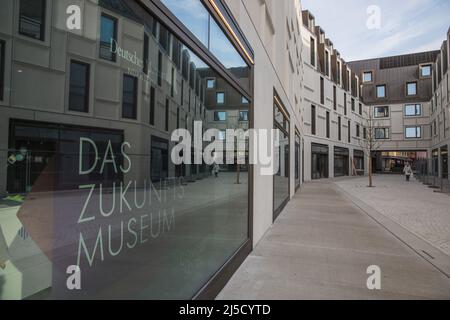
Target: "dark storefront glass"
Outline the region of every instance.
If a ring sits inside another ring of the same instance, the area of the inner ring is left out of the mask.
[[[274,199],[273,203],[274,207],[274,221],[277,217],[290,197],[290,167],[289,163],[290,155],[290,142],[289,135],[290,125],[289,120],[283,106],[280,105],[276,100],[274,106],[274,129],[279,130],[278,143],[278,147],[276,147],[274,157],[278,164],[278,170],[274,176]],[[275,99],[279,101],[279,98]]]
[[[191,299],[202,290],[243,247],[249,247],[249,202],[251,197],[248,142],[228,151],[245,164],[218,164],[217,177],[201,157],[211,142],[193,134],[197,125],[200,133],[215,129],[218,137],[228,129],[248,129],[251,95],[225,80],[222,71],[213,69],[183,43],[183,34],[175,35],[134,0],[100,0],[98,6],[84,0],[82,27],[84,32],[70,31],[59,25],[55,15],[65,15],[66,7],[62,1],[52,1],[51,15],[40,26],[47,25],[49,47],[38,48],[46,53],[48,64],[44,66],[30,58],[15,76],[7,75],[13,105],[0,104],[0,115],[6,125],[1,127],[0,152],[2,166],[0,171],[0,262],[6,269],[0,269],[0,299]],[[193,146],[179,155],[195,161],[195,151],[200,155],[200,164],[175,164],[171,156],[178,141],[170,141],[173,130],[186,128]],[[81,290],[67,289],[68,267],[76,265],[81,269]],[[215,93],[205,94],[207,77],[216,79],[216,90],[227,93],[224,103],[217,105]],[[24,50],[36,51],[35,40],[21,38]],[[227,118],[219,123],[214,121],[215,111],[226,112]],[[33,110],[34,121],[17,110]],[[248,75],[244,71],[236,82],[248,82]],[[6,63],[8,71],[15,58],[14,54]],[[17,30],[5,41],[13,43]],[[8,29],[0,28],[0,34],[9,34]],[[243,94],[249,99],[243,104]],[[223,135],[223,150],[227,141]]]
[[[313,143],[311,146],[311,153],[312,161],[311,159],[312,169],[312,179],[320,179],[329,177],[329,148],[327,145],[315,144]]]
[[[363,174],[365,169],[365,165],[364,158],[365,160],[364,153],[362,150],[354,150],[353,155],[354,153],[354,164],[355,168],[359,174]]]
[[[334,147],[334,175],[335,177],[348,176],[349,174],[349,150],[345,148]]]
[[[295,137],[295,181],[296,189],[298,189],[299,188],[301,183],[300,178],[300,148],[301,140],[300,136],[297,131]]]
[[[448,146],[443,146],[445,147],[441,147],[441,160],[442,174],[442,178],[444,179],[448,179]]]

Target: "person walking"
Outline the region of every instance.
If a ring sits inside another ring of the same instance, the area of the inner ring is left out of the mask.
[[[218,178],[218,176],[220,169],[219,165],[216,163],[214,163],[213,167],[213,171],[216,178]]]
[[[406,181],[409,182],[410,180],[410,178],[412,175],[413,174],[411,166],[408,161],[408,163],[406,163],[404,168],[403,171],[404,175],[405,173]]]

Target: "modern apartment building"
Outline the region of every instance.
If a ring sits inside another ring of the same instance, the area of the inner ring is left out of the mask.
[[[302,14],[302,39],[304,51],[302,51],[303,71],[301,111],[305,134],[305,164],[305,180],[328,178],[358,174],[364,174],[368,168],[365,162],[368,157],[363,141],[365,133],[365,119],[366,107],[361,98],[360,85],[360,78],[340,55],[339,51],[335,48],[332,41],[326,37],[325,31],[316,25],[314,16],[306,9]]]
[[[171,299],[213,298],[260,240],[304,181],[367,173],[369,156],[363,146],[369,109],[379,105],[364,97],[370,83],[364,83],[366,67],[346,62],[309,11],[302,11],[299,1],[253,0],[193,0],[188,2],[175,0],[0,0],[0,217],[0,299],[104,298]],[[405,101],[421,105],[420,114],[408,119],[407,126],[426,127],[433,123],[436,136],[409,141],[397,134],[386,151],[440,152],[444,156],[449,137],[448,126],[448,39],[444,50],[426,54],[424,66],[431,64],[431,76],[405,76],[408,82],[416,82],[417,97]],[[276,174],[264,174],[267,165],[248,161],[254,154],[253,142],[248,139],[242,148],[232,146],[234,162],[217,163],[220,169],[216,178],[202,157],[212,140],[228,151],[226,129],[278,129],[280,133],[274,155],[280,161]],[[67,268],[76,265],[81,268],[83,290],[67,290]],[[172,156],[178,141],[184,138],[192,144],[177,154],[189,161],[174,164]],[[187,129],[188,135],[171,138],[176,129]],[[377,79],[376,62],[372,62],[372,80]],[[393,118],[382,127],[397,125],[398,121]],[[441,77],[435,73],[440,60]]]
[[[433,159],[429,165],[430,173],[448,179],[448,134],[449,124],[448,111],[449,107],[448,102],[448,38],[442,45],[440,50],[350,62],[351,66],[362,80],[362,98],[374,120],[375,127],[375,138],[380,142],[379,147],[372,156],[373,168],[375,172],[402,172],[405,161],[413,164],[419,159]]]

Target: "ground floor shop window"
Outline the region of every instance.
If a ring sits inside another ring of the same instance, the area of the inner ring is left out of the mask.
[[[365,161],[364,152],[361,150],[354,150],[353,153],[353,158],[354,163],[353,165],[356,172],[356,174],[364,174],[365,168]]]
[[[441,148],[441,160],[442,174],[442,178],[444,179],[448,179],[448,146],[445,146]]]
[[[274,199],[273,203],[274,209],[274,221],[280,213],[290,197],[290,152],[290,145],[289,132],[290,124],[288,115],[278,96],[275,96],[274,105],[274,129],[279,130],[278,145],[275,149],[274,157],[277,159],[278,165],[278,170],[274,176],[273,191]]]
[[[327,145],[315,144],[313,143],[311,146],[311,154],[312,160],[311,158],[312,168],[312,179],[320,179],[329,177],[329,148]]]
[[[299,188],[301,183],[300,175],[301,167],[300,169],[301,163],[300,165],[301,156],[301,152],[300,148],[301,144],[301,140],[300,136],[296,130],[295,141],[295,185],[297,190]]]
[[[334,175],[335,177],[348,176],[349,174],[349,150],[345,148],[335,147],[334,150]]]

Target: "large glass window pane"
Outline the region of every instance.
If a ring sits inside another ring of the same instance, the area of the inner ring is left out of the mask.
[[[89,108],[89,72],[90,68],[88,64],[72,61],[70,69],[70,77],[69,100],[69,110],[81,112],[88,112]]]
[[[161,0],[161,1],[187,28],[191,32],[208,48],[209,28],[209,13],[203,5],[200,0],[192,0],[188,1],[182,0]]]
[[[283,204],[285,204],[289,198],[290,170],[290,148],[289,129],[290,125],[286,114],[282,111],[282,107],[277,104],[279,103],[274,103],[275,112],[274,127],[278,132],[278,141],[275,142],[279,145],[275,147],[274,157],[276,164],[277,171],[274,176],[274,201],[273,205],[274,213],[274,221],[281,211]]]
[[[249,240],[249,141],[229,147],[226,130],[247,130],[250,126],[248,114],[251,103],[244,103],[242,96],[247,94],[238,90],[185,45],[180,37],[167,29],[167,51],[160,42],[158,22],[135,1],[91,1],[83,25],[83,32],[75,34],[55,25],[48,29],[50,39],[63,38],[76,46],[61,46],[59,41],[51,41],[48,48],[15,48],[6,62],[6,71],[24,55],[40,55],[45,51],[58,53],[57,61],[69,61],[67,68],[42,68],[40,63],[29,61],[15,76],[21,85],[14,86],[8,92],[15,104],[0,108],[0,114],[6,125],[0,127],[0,133],[7,145],[0,146],[0,162],[5,164],[0,170],[0,209],[7,212],[8,219],[0,218],[0,260],[6,269],[0,269],[0,299],[192,299]],[[177,141],[171,141],[173,130],[186,128],[187,140],[194,141],[194,128],[200,127],[202,132],[213,129],[222,148],[212,164],[195,157],[197,151],[201,156],[208,146],[207,142],[184,149],[180,154],[190,161],[178,165],[171,156]],[[82,273],[82,291],[67,291],[67,266],[79,265]],[[87,111],[84,115],[61,111],[66,100],[70,110]],[[224,112],[227,116],[218,122],[213,121],[215,112]],[[214,89],[206,90],[207,79],[215,79]],[[25,111],[31,108],[37,121],[30,121]],[[56,6],[47,21],[58,21]],[[95,46],[95,40],[101,51],[95,56],[91,55]],[[218,102],[216,92],[226,93],[226,97]],[[0,22],[0,34],[10,34],[3,26]],[[11,44],[23,36],[11,35]],[[235,162],[219,161],[229,155]],[[36,79],[31,86],[27,79]],[[89,87],[93,90],[89,100]]]
[[[19,30],[20,34],[39,40],[44,40],[45,30],[45,20],[46,0],[20,0],[20,15]]]
[[[105,14],[101,14],[100,47],[100,57],[106,60],[116,61],[116,55],[115,50],[116,52],[117,30],[117,19],[116,19]]]

